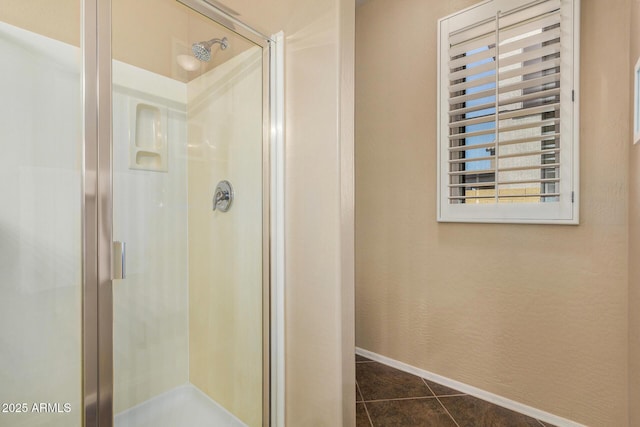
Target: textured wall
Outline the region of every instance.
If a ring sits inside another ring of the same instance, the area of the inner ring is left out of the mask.
[[[356,25],[356,331],[358,346],[578,422],[596,426],[627,425],[627,328],[628,240],[627,181],[629,142],[628,82],[620,70],[628,70],[628,0],[609,2],[582,0],[581,113],[581,225],[575,226],[452,224],[436,223],[436,19],[473,4],[476,0],[428,2],[371,0],[358,7]]]
[[[239,55],[199,78],[188,83],[188,119],[189,275],[189,377],[191,382],[251,427],[262,425],[262,161],[262,50],[256,47]],[[236,196],[229,212],[212,211],[212,199],[217,183],[222,180],[230,180]]]
[[[629,166],[630,170],[629,177],[630,196],[629,203],[629,323],[629,392],[630,426],[640,426],[640,370],[640,142],[631,148]],[[631,0],[630,60],[629,69],[634,66],[640,57],[640,0]],[[633,124],[633,97],[630,101],[630,124]],[[633,130],[628,134],[632,135]]]

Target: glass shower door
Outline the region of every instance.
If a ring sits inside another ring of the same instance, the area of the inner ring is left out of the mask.
[[[113,61],[113,239],[126,244],[124,277],[113,282],[113,348],[114,403],[115,426],[262,426],[265,383],[263,322],[265,286],[263,280],[263,121],[264,115],[263,48],[175,1],[137,1],[113,0],[112,23]]]
[[[80,33],[80,1],[54,5],[16,0],[3,0],[0,12],[0,122],[0,426],[49,426],[72,427],[82,425],[82,251],[82,116]]]

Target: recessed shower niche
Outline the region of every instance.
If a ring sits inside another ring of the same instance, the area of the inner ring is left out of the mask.
[[[129,123],[130,153],[129,167],[132,169],[167,172],[167,111],[165,107],[133,99],[130,101],[130,119]]]

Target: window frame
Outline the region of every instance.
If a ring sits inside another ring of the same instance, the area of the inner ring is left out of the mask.
[[[561,5],[561,68],[566,71],[561,75],[560,115],[561,137],[560,143],[562,160],[560,169],[560,201],[543,203],[498,203],[480,204],[462,203],[454,204],[449,202],[449,111],[448,70],[449,54],[448,37],[451,32],[495,17],[498,11],[509,11],[547,0],[486,0],[463,10],[442,18],[438,21],[437,100],[437,222],[549,224],[564,224],[575,225],[579,224],[579,32],[580,0],[559,0]]]

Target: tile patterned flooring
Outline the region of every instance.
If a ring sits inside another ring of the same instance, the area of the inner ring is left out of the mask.
[[[356,427],[401,426],[444,427],[554,427],[538,420],[465,394],[458,391],[360,356],[356,354]]]

